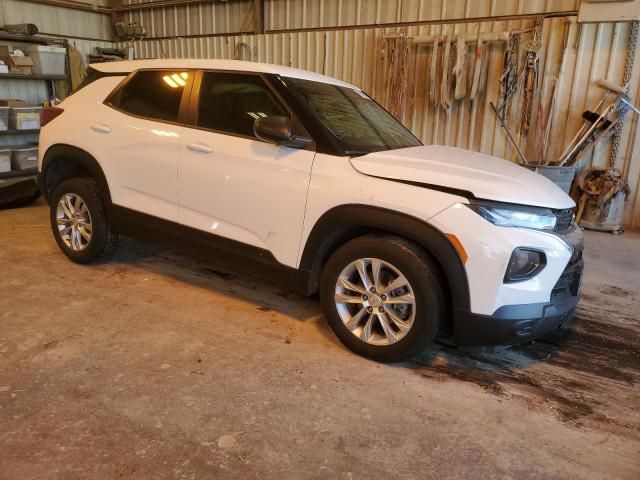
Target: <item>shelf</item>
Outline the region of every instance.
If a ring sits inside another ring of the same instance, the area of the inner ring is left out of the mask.
[[[33,36],[21,34],[13,34],[6,32],[2,31],[0,34],[0,40],[5,41],[10,41],[22,43],[37,44],[45,45],[50,44],[65,46],[67,40],[38,36]]]
[[[32,81],[43,80],[62,80],[64,81],[69,80],[69,77],[65,75],[60,76],[56,75],[30,75],[14,74],[8,73],[10,74],[4,74],[0,73],[0,79],[15,79]]]
[[[24,177],[32,177],[38,174],[37,167],[33,167],[35,168],[24,170],[13,170],[8,172],[0,173],[0,179],[4,179]]]
[[[30,130],[0,130],[0,135],[22,135],[35,134],[39,134],[40,130],[41,129],[34,129]],[[2,148],[1,145],[0,148]]]

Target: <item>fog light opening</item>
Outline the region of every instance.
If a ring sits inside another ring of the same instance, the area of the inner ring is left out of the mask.
[[[546,266],[546,256],[544,252],[535,249],[518,247],[513,251],[506,270],[504,281],[506,283],[511,283],[523,281],[533,278],[536,275]]]

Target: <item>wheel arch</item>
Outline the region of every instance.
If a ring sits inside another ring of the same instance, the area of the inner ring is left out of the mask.
[[[455,248],[443,233],[429,224],[415,217],[398,212],[378,207],[354,204],[336,207],[326,212],[315,224],[305,244],[300,263],[300,271],[306,272],[306,289],[309,294],[317,292],[321,272],[329,257],[343,244],[362,235],[373,233],[397,235],[408,239],[421,246],[437,262],[446,281],[446,286],[454,308],[468,309],[470,304],[469,289],[465,267]]]
[[[65,144],[56,144],[49,147],[45,153],[43,159],[39,179],[39,184],[41,191],[47,202],[50,202],[50,197],[56,187],[60,182],[69,178],[74,178],[82,176],[90,176],[94,178],[107,206],[111,206],[111,198],[106,177],[98,161],[89,153],[84,150],[77,147]]]

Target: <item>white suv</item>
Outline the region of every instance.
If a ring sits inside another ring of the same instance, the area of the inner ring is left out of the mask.
[[[139,60],[92,65],[84,85],[58,106],[43,110],[39,165],[39,187],[51,206],[51,223],[57,244],[71,260],[85,264],[112,253],[119,233],[141,236],[187,250],[223,265],[266,278],[308,295],[318,292],[328,323],[339,339],[354,352],[382,361],[397,361],[414,356],[437,337],[462,345],[514,344],[529,340],[567,323],[578,301],[582,268],[582,234],[573,221],[574,202],[549,180],[505,160],[464,150],[440,146],[423,146],[412,134],[359,88],[323,75],[269,64],[221,60]]]

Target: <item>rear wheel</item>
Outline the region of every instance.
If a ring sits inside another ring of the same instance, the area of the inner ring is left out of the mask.
[[[418,246],[402,238],[389,236],[367,236],[350,241],[335,252],[328,262],[323,272],[320,290],[323,307],[329,326],[343,344],[358,354],[383,362],[393,362],[409,359],[424,350],[434,339],[441,323],[444,306],[443,293],[436,267]]]
[[[73,261],[79,263],[89,263],[108,256],[113,252],[117,244],[118,237],[116,233],[112,231],[106,217],[103,203],[96,184],[92,177],[70,179],[63,181],[55,190],[50,201],[50,220],[55,239],[63,253]]]

